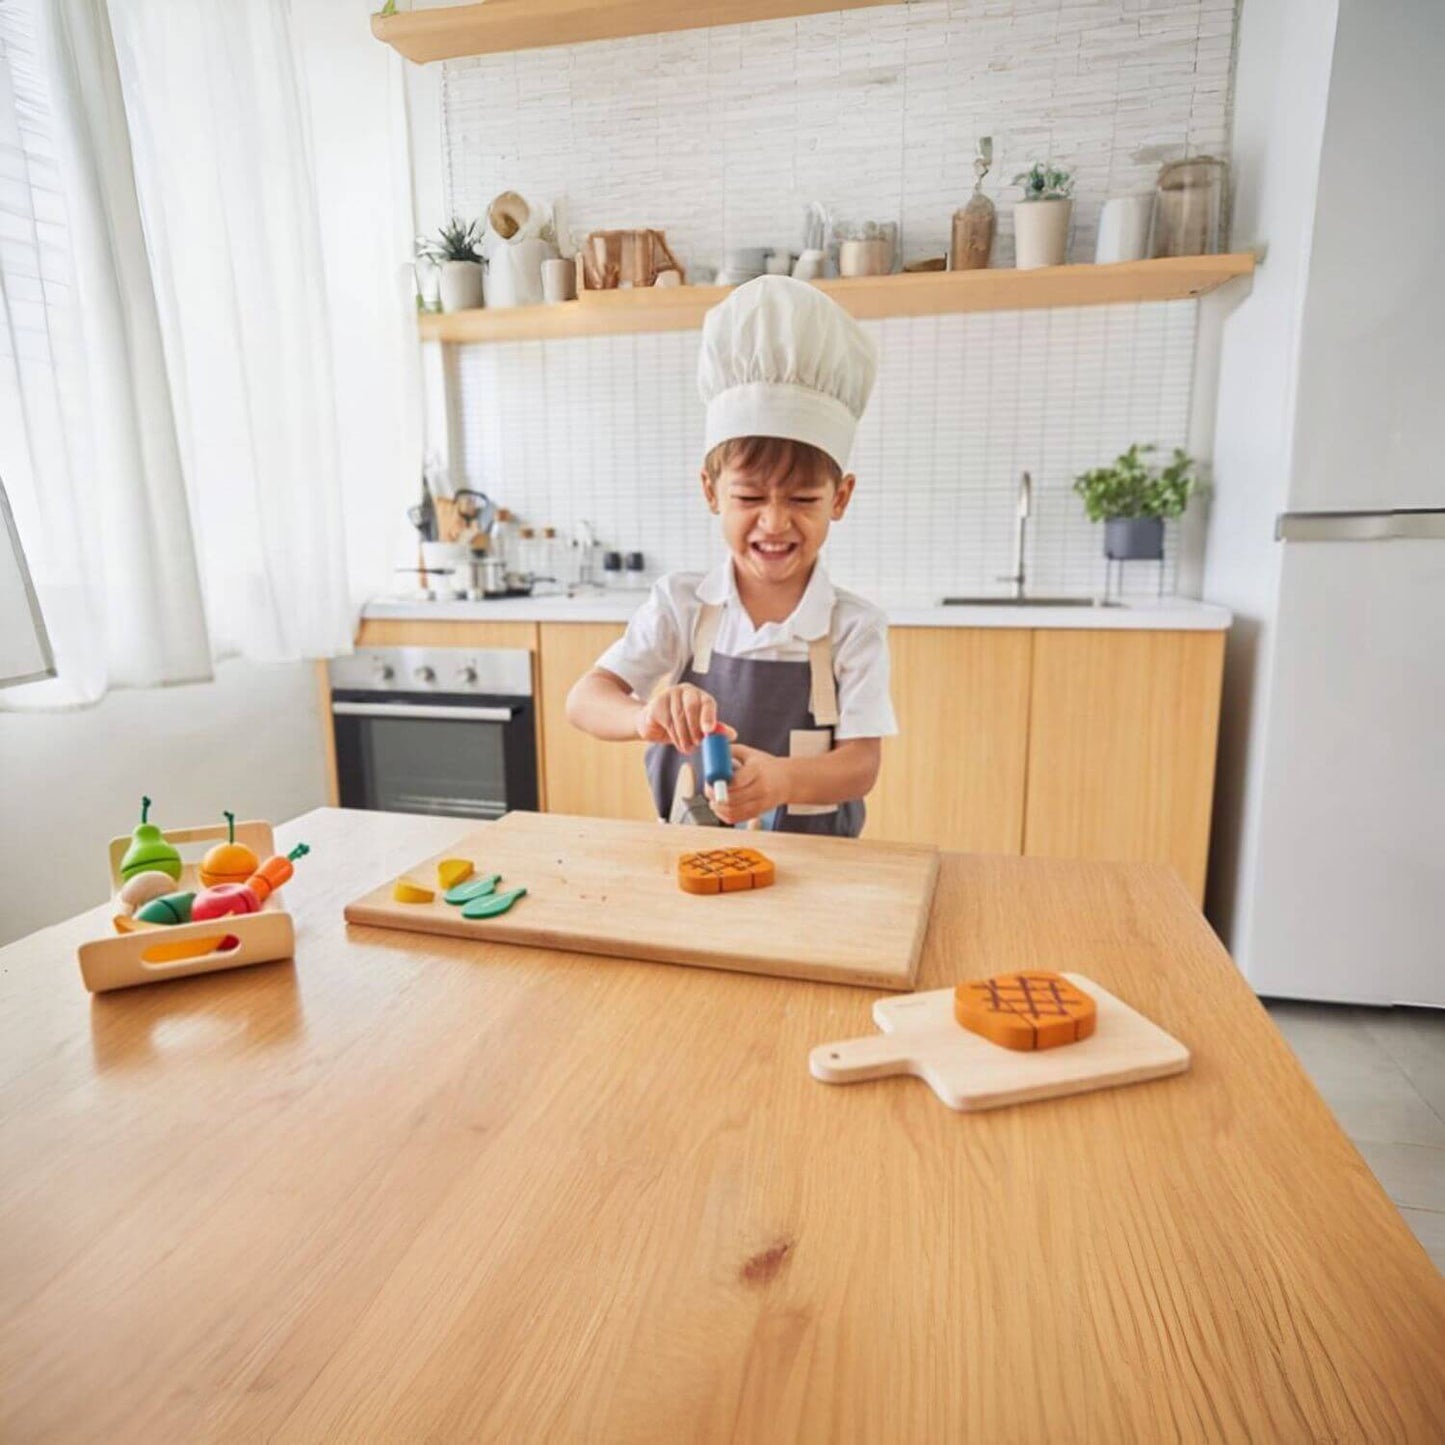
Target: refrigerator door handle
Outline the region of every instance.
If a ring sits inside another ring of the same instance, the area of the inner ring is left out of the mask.
[[[1288,512],[1277,515],[1274,539],[1281,541],[1375,541],[1399,539],[1416,540],[1445,539],[1445,509],[1404,509],[1387,511],[1335,512]]]

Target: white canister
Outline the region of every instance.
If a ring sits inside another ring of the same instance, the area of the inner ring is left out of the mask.
[[[576,262],[572,259],[549,258],[541,262],[541,276],[544,300],[552,304],[564,302],[576,298]]]
[[[1014,210],[1016,269],[1030,269],[1065,264],[1072,206],[1072,199],[1041,199],[1016,203]]]
[[[1108,199],[1103,205],[1100,216],[1095,256],[1096,264],[1111,264],[1145,259],[1148,254],[1149,235],[1154,206],[1154,194],[1149,192]]]
[[[448,313],[481,307],[483,303],[483,265],[477,261],[448,260],[442,264],[439,290],[443,311]]]
[[[874,276],[890,274],[893,262],[893,245],[889,238],[842,239],[839,248],[839,272],[842,277]]]
[[[556,249],[549,243],[537,238],[499,244],[490,251],[486,284],[486,304],[490,307],[504,307],[539,304],[544,300],[542,268],[544,262],[556,258]]]

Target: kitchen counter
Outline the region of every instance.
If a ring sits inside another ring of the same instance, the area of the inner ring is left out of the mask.
[[[807,1074],[813,1045],[870,1032],[868,990],[345,927],[342,904],[477,827],[463,820],[319,810],[278,830],[280,847],[314,846],[287,892],[297,920],[297,960],[91,998],[81,988],[74,947],[108,925],[105,905],[0,950],[0,1437],[17,1439],[1250,1440],[1445,1439],[1445,1285],[1172,875],[1163,867],[945,854],[918,986],[929,989],[1013,961],[1087,973],[1189,1045],[1194,1068],[1173,1079],[978,1115],[955,1115],[912,1078],[829,1088]]]
[[[1228,629],[1232,619],[1228,609],[1189,599],[1130,602],[1121,607],[1008,605],[944,606],[935,598],[899,596],[869,598],[885,609],[891,625],[898,627],[933,627],[1187,631]],[[598,622],[625,623],[648,595],[643,589],[564,597],[559,595],[492,601],[430,602],[379,598],[366,604],[362,618],[443,621]]]

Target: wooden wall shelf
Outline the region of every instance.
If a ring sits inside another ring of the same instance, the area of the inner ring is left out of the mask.
[[[814,282],[860,319],[1174,300],[1200,296],[1236,277],[1252,274],[1255,255],[1242,253],[1101,265],[1072,265],[1024,271],[1003,268],[963,272],[939,272]],[[671,288],[593,292],[576,301],[550,305],[422,314],[420,324],[423,339],[457,343],[480,343],[699,329],[704,313],[728,294],[728,287],[688,286]]]
[[[421,8],[388,16],[373,15],[370,22],[374,35],[416,63],[614,38],[768,20],[905,2],[901,0],[485,0],[475,4]]]

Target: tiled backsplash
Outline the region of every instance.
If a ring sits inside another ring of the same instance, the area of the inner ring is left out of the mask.
[[[658,225],[684,264],[716,266],[725,245],[799,245],[805,203],[820,199],[835,216],[898,221],[908,259],[943,253],[951,212],[969,194],[974,137],[993,134],[997,163],[988,188],[1000,204],[996,265],[1012,262],[1010,177],[1036,157],[1054,156],[1077,168],[1074,259],[1091,259],[1099,205],[1105,197],[1150,187],[1162,155],[1226,152],[1234,0],[923,0],[905,5],[447,62],[444,75],[445,171],[451,209],[472,216],[504,188],[547,202],[566,197],[565,221],[576,234],[611,226]],[[1018,472],[1030,469],[1037,489],[1028,565],[1034,590],[1090,591],[1102,587],[1101,538],[1068,490],[1072,476],[1139,439],[1168,447],[1185,442],[1195,353],[1194,302],[873,321],[884,363],[853,461],[861,482],[856,508],[829,548],[837,579],[868,591],[989,591],[1010,563]],[[703,419],[695,388],[696,332],[460,348],[451,377],[456,459],[467,477],[533,520],[566,530],[585,517],[608,543],[645,550],[654,569],[706,563],[717,543],[694,489]],[[1158,569],[1135,563],[1125,587],[1154,591]]]
[[[879,385],[860,428],[852,465],[860,480],[854,506],[828,543],[828,564],[837,581],[870,592],[976,593],[1005,590],[994,580],[1011,565],[1019,472],[1028,469],[1036,483],[1027,562],[1031,591],[1102,591],[1105,574],[1100,529],[1087,523],[1070,487],[1072,476],[1141,436],[1179,444],[1185,438],[1192,374],[1195,303],[1176,303],[977,314],[866,323],[881,345]],[[610,545],[644,551],[651,567],[702,567],[720,554],[717,527],[701,500],[697,482],[704,417],[695,386],[696,332],[461,347],[454,384],[464,475],[536,523],[556,525],[563,536],[585,518]],[[1134,563],[1125,569],[1128,590],[1154,591],[1159,569]],[[1164,586],[1172,584],[1173,547]]]

